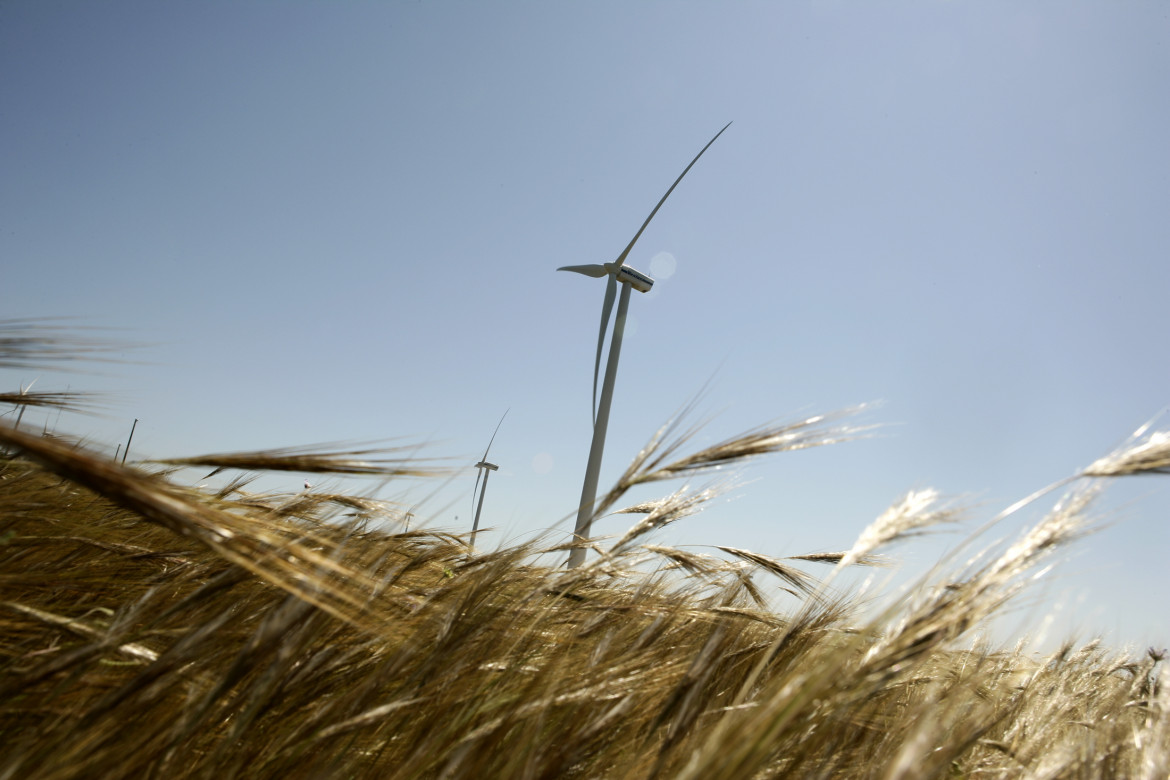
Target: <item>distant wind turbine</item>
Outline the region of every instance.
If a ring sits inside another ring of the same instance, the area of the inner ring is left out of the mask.
[[[482,458],[475,466],[478,470],[475,488],[473,490],[473,505],[476,501],[475,493],[479,492],[478,504],[476,506],[472,532],[469,543],[469,551],[474,552],[475,542],[486,489],[487,482],[491,472],[498,470],[498,466],[487,461],[488,453],[498,431],[509,410],[505,411],[497,425]],[[481,475],[483,477],[481,490],[480,481]]]
[[[570,271],[594,278],[608,277],[601,318],[593,384],[593,436],[574,533],[577,544],[571,551],[567,567],[574,568],[584,562],[586,550],[582,543],[589,538],[611,403],[630,296],[631,287],[644,293],[650,290],[654,282],[652,278],[624,264],[633,247],[665,201],[701,156],[729,126],[730,121],[701,150],[668,189],[631,240],[614,262],[602,264],[579,265],[560,267],[557,271]],[[597,386],[602,348],[617,288],[619,282],[622,286],[599,404],[597,396]]]

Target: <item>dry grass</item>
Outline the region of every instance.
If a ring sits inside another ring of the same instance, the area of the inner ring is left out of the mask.
[[[963,512],[930,489],[907,493],[863,531],[849,551],[776,557],[723,545],[721,556],[651,544],[651,532],[699,510],[728,483],[679,488],[660,499],[617,510],[643,516],[626,533],[573,571],[536,565],[570,548],[536,543],[473,554],[463,537],[435,531],[400,532],[402,510],[387,502],[342,494],[252,495],[243,490],[260,469],[376,475],[388,480],[441,477],[446,470],[406,448],[321,447],[220,454],[160,461],[167,466],[231,470],[237,475],[217,491],[186,489],[166,473],[125,465],[71,442],[0,425],[0,621],[0,779],[113,777],[760,778],[767,777],[966,778],[1166,778],[1170,770],[1170,677],[1158,651],[1131,659],[1090,643],[1040,658],[979,643],[980,628],[1050,565],[1053,554],[1092,529],[1094,500],[1105,479],[1168,473],[1170,433],[1144,426],[1117,451],[1006,509],[985,528],[1058,490],[1068,490],[1042,519],[1010,544],[980,548],[981,531],[902,598],[875,612],[834,584],[847,567],[884,565],[887,545],[957,519]],[[607,513],[636,485],[711,476],[752,458],[848,440],[867,430],[841,422],[848,412],[755,429],[691,453],[682,413],[655,435],[596,507]],[[0,321],[0,368],[104,356],[106,347],[42,322]],[[85,395],[22,391],[0,401],[75,410],[91,403]],[[782,589],[797,599],[797,608],[777,613],[768,595]],[[831,566],[823,578],[807,569]]]
[[[105,336],[80,336],[74,322],[66,318],[51,319],[39,318],[0,318],[0,368],[19,369],[33,369],[85,362],[124,362],[122,358],[113,355],[141,345],[115,341]]]
[[[646,534],[699,508],[720,486],[681,490],[628,510],[645,516],[627,534],[573,571],[534,565],[553,549],[533,544],[472,555],[461,537],[435,532],[395,533],[396,508],[362,497],[306,494],[294,498],[245,494],[246,474],[216,492],[200,491],[59,440],[1,425],[0,506],[0,778],[176,777],[699,778],[1166,777],[1170,769],[1170,683],[1159,653],[1124,658],[1092,644],[1039,658],[971,643],[977,629],[1091,524],[1095,477],[1165,472],[1164,434],[1143,431],[1122,450],[1092,465],[1043,519],[1015,542],[924,578],[909,596],[873,616],[832,584],[847,565],[878,565],[889,542],[954,519],[958,510],[929,490],[907,494],[863,532],[850,551],[777,558],[723,546],[724,557],[648,544]],[[602,503],[612,508],[632,485],[704,473],[758,455],[812,446],[858,435],[832,418],[756,430],[692,454],[681,454],[689,432],[668,443],[670,425],[642,452]],[[212,456],[171,461],[220,468],[364,468],[397,476],[430,472],[434,466],[366,451],[297,451]],[[767,592],[784,587],[801,601],[790,614],[769,610]],[[802,567],[832,566],[823,580]]]

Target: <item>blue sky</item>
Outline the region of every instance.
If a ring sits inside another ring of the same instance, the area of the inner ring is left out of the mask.
[[[604,283],[554,271],[557,266],[612,261],[680,170],[723,124],[735,121],[668,200],[627,261],[659,280],[632,304],[601,482],[607,486],[659,424],[712,380],[699,410],[714,419],[696,441],[705,445],[760,423],[881,400],[857,422],[888,424],[873,439],[783,456],[746,468],[733,495],[658,537],[663,543],[732,545],[776,556],[847,548],[864,526],[906,490],[930,486],[975,505],[969,529],[1022,496],[1088,465],[1170,404],[1163,307],[1170,284],[1170,108],[1164,78],[1170,71],[1170,8],[1160,3],[226,3],[34,2],[0,4],[0,311],[4,317],[70,316],[149,346],[99,375],[0,371],[5,388],[106,390],[116,398],[106,418],[33,418],[114,446],[138,417],[134,454],[153,457],[395,436],[471,466],[505,409],[484,516],[492,544],[530,536],[574,511],[588,449],[593,351]],[[1059,631],[1164,646],[1170,627],[1158,602],[1170,540],[1170,495],[1159,480],[1114,485],[1101,509],[1109,527],[1073,549],[1064,565],[1013,614],[1010,630],[1033,630],[1055,609]],[[418,513],[440,528],[469,524],[473,473],[438,492],[429,484],[393,485],[386,495],[425,503]],[[921,571],[963,537],[961,530],[897,549],[908,574]],[[1037,513],[1016,516],[999,530],[1009,538]],[[622,517],[601,521],[598,534],[624,530]]]

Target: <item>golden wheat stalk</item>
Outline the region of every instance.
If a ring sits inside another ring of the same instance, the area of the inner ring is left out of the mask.
[[[319,444],[306,446],[212,454],[188,457],[156,459],[152,461],[163,465],[214,468],[213,474],[225,469],[252,471],[290,471],[310,473],[329,473],[355,475],[379,475],[387,477],[422,477],[427,478],[452,474],[454,469],[430,465],[416,458],[417,446],[345,448],[344,444]],[[384,457],[392,453],[412,453],[408,456]]]

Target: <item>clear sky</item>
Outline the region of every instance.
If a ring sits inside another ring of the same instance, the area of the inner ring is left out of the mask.
[[[165,456],[396,436],[470,469],[434,497],[432,484],[393,485],[386,495],[423,503],[418,514],[436,527],[469,527],[474,464],[505,408],[484,515],[488,545],[524,538],[574,512],[588,450],[593,360],[604,282],[553,271],[558,265],[612,261],[674,178],[720,126],[735,121],[668,200],[627,261],[659,281],[632,301],[601,483],[608,486],[654,429],[712,379],[699,416],[715,416],[696,443],[707,444],[757,424],[881,400],[859,423],[888,423],[878,438],[776,457],[744,471],[735,493],[657,537],[662,543],[732,545],[776,556],[847,548],[864,526],[906,490],[931,486],[975,505],[968,530],[1014,501],[1093,462],[1170,403],[1165,305],[1170,284],[1170,6],[1160,2],[459,3],[455,2],[243,3],[6,1],[0,12],[0,317],[70,316],[150,346],[100,375],[0,371],[4,389],[96,389],[116,396],[107,418],[25,416],[113,447],[138,417],[134,456]],[[1143,644],[1170,642],[1164,599],[1170,536],[1170,496],[1163,479],[1114,485],[1101,509],[1109,527],[1082,543],[1013,618],[1025,630],[1058,608],[1061,630]],[[894,550],[918,573],[964,536],[961,530]],[[1013,517],[998,533],[1011,537],[1040,510]],[[602,534],[625,530],[627,515],[594,526]]]

